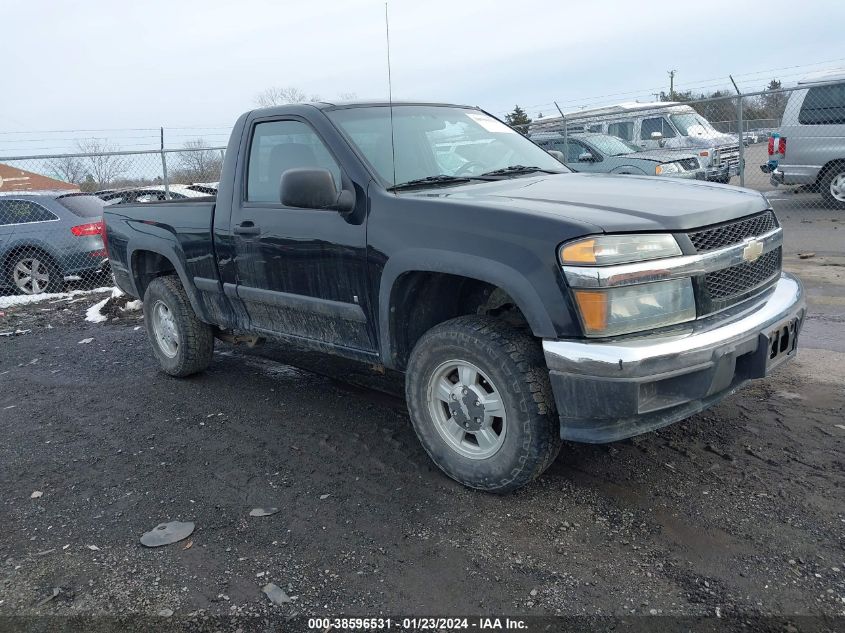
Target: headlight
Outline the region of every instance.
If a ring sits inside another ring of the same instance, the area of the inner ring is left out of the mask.
[[[562,265],[605,265],[636,262],[640,261],[681,255],[682,251],[674,237],[668,234],[633,234],[629,235],[611,235],[586,238],[564,245],[559,254]]]
[[[685,278],[639,285],[605,289],[575,289],[573,292],[586,336],[611,336],[625,334],[685,322],[695,319],[696,315],[695,303],[691,279]]]
[[[673,174],[682,171],[681,167],[678,163],[674,162],[670,162],[655,166],[655,174],[656,176]]]

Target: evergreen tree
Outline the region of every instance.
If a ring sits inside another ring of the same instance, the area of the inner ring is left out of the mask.
[[[520,106],[516,105],[515,106],[514,110],[505,117],[506,122],[513,127],[526,131],[528,126],[532,120]]]

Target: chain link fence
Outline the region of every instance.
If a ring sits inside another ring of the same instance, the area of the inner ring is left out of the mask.
[[[837,79],[805,81],[794,87],[733,95],[728,94],[697,100],[622,103],[607,107],[577,110],[533,121],[529,124],[514,127],[545,148],[554,152],[571,169],[581,172],[632,174],[702,180],[751,188],[765,193],[777,208],[777,201],[788,199],[793,207],[845,210],[845,82],[840,72]]]
[[[766,193],[774,209],[845,209],[845,79],[799,83],[796,87],[742,94],[723,94],[705,99],[646,103],[624,103],[601,108],[583,109],[540,119],[515,128],[558,156],[568,167],[580,172],[647,175],[652,177],[697,180],[748,187]],[[180,149],[98,152],[0,157],[0,294],[32,294],[111,285],[107,254],[102,241],[102,210],[105,205],[215,195],[225,150],[221,147],[207,147],[198,142]]]
[[[122,202],[140,202],[208,196],[216,194],[225,148],[201,146],[173,150],[169,149],[140,151],[37,155],[0,158],[0,295],[56,293],[74,289],[90,289],[112,285],[107,253],[102,238],[103,207]]]

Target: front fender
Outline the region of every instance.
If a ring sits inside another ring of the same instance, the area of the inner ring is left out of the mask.
[[[616,168],[610,173],[617,174],[622,174],[645,175],[655,175],[653,174],[648,174],[642,169],[638,167],[630,165],[625,165]]]
[[[402,274],[410,272],[422,272],[445,273],[472,278],[501,288],[514,300],[526,319],[534,335],[538,337],[553,338],[557,335],[554,326],[540,295],[524,275],[517,270],[498,261],[468,254],[436,249],[415,248],[402,251],[388,260],[382,272],[379,290],[379,340],[383,358],[388,361],[391,357],[390,312],[391,295],[396,282]]]

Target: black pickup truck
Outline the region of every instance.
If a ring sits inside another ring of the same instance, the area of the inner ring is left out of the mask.
[[[462,106],[414,103],[312,104],[258,109],[240,116],[231,135],[216,198],[109,206],[105,212],[107,246],[116,282],[128,294],[143,298],[147,329],[155,355],[166,373],[180,377],[204,370],[212,359],[215,338],[284,341],[403,372],[411,422],[433,461],[452,478],[478,489],[505,493],[533,480],[555,460],[563,441],[610,442],[659,428],[704,409],[793,356],[805,310],[802,284],[781,270],[782,229],[762,194],[710,183],[644,177],[572,173],[542,149],[481,109]]]

